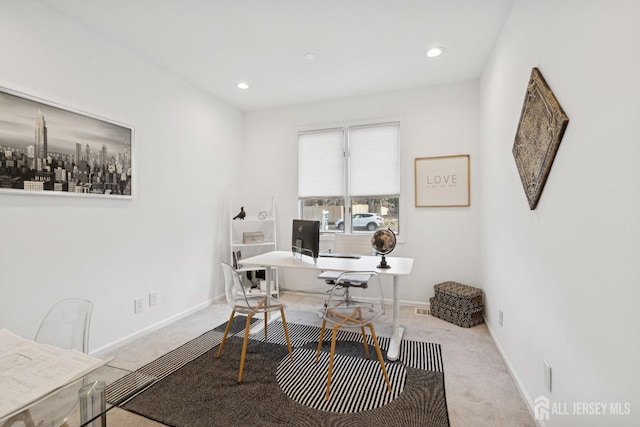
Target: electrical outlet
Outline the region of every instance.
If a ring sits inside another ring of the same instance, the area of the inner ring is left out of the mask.
[[[550,365],[545,359],[544,362],[544,379],[545,387],[548,392],[552,392],[552,370]]]
[[[499,316],[498,321],[500,326],[502,327],[503,325],[503,311],[501,310],[499,310]]]
[[[137,298],[135,299],[134,300],[134,313],[137,313],[135,314],[142,312],[144,308],[144,302],[143,298]]]
[[[158,293],[156,292],[153,292],[149,293],[149,305],[150,307],[154,306],[158,304]]]

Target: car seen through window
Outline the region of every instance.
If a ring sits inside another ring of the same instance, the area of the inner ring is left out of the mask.
[[[381,227],[383,222],[383,218],[379,214],[373,213],[359,213],[352,215],[352,225],[353,229],[365,229],[369,231],[374,231]],[[340,230],[344,230],[345,226],[343,219],[338,219],[335,223],[335,227]]]

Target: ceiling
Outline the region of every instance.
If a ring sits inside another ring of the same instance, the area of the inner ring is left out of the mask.
[[[243,111],[285,106],[478,79],[514,0],[151,0],[39,0],[45,4],[134,53],[203,89]],[[424,52],[433,46],[444,46],[445,53],[437,58],[428,58]],[[240,80],[250,84],[249,90],[240,90],[235,86]],[[315,60],[304,59],[306,53],[314,53]]]

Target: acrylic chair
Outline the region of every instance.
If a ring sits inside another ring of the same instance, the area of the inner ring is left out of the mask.
[[[373,251],[370,234],[354,234],[336,233],[334,236],[334,241],[332,253],[337,254],[362,255],[372,255]],[[340,285],[340,292],[336,292],[333,297],[338,299],[342,304],[353,305],[357,303],[351,298],[350,289],[352,287],[367,288],[369,275],[351,275],[349,281],[343,281]],[[325,283],[333,287],[343,271],[323,271],[317,278],[325,281]],[[325,307],[329,304],[327,300]]]
[[[61,300],[54,304],[43,319],[39,327],[34,340],[39,343],[53,345],[59,348],[68,349],[74,349],[82,352],[88,354],[89,350],[89,333],[93,307],[93,303],[89,300],[77,298],[69,298]],[[68,420],[75,410],[75,405],[70,409],[66,409],[66,414],[57,422],[53,425],[61,427],[68,427]],[[59,411],[65,411],[63,407]]]
[[[231,265],[221,262],[224,275],[225,285],[225,292],[228,305],[231,307],[232,311],[219,348],[216,357],[220,357],[233,320],[236,313],[243,314],[247,316],[238,377],[238,383],[242,382],[243,371],[252,317],[257,314],[263,314],[264,318],[264,340],[266,343],[267,337],[268,313],[276,311],[280,311],[281,317],[290,358],[293,360],[293,354],[288,331],[285,315],[285,305],[273,298],[267,304],[267,296],[263,294],[253,295],[247,293],[242,283],[238,274]]]
[[[340,275],[334,285],[327,305],[324,311],[323,320],[315,359],[315,363],[318,363],[323,342],[324,334],[327,323],[332,324],[332,333],[325,399],[329,401],[331,386],[333,365],[335,352],[337,333],[338,329],[355,329],[361,332],[366,359],[370,358],[365,328],[369,328],[380,367],[385,380],[388,391],[392,391],[391,386],[384,361],[374,328],[373,323],[377,318],[384,314],[384,300],[379,276],[374,272],[345,272]],[[336,299],[333,294],[340,291],[342,284],[356,280],[360,280],[367,275],[369,283],[373,283],[369,297],[376,301],[372,304],[356,302],[350,305],[345,305],[340,299]]]
[[[53,345],[60,348],[67,349],[75,349],[84,353],[88,353],[89,349],[89,334],[90,324],[93,307],[92,302],[84,299],[74,298],[69,298],[58,301],[48,312],[42,321],[37,332],[34,340],[39,343]]]
[[[93,308],[92,302],[84,299],[69,298],[58,301],[51,307],[41,322],[34,339],[36,343],[52,345],[56,347],[69,350],[74,349],[88,354],[89,334],[90,324]],[[36,427],[29,409],[10,418],[2,427],[9,427],[15,425],[23,425],[27,427]],[[50,425],[68,427],[68,420],[75,410],[75,403],[71,408],[61,407],[49,415],[57,420]]]

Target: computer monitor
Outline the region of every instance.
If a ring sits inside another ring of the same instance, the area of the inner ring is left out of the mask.
[[[319,252],[320,228],[320,221],[296,219],[294,219],[292,226],[292,251],[294,255],[298,254],[312,257],[316,262]]]

